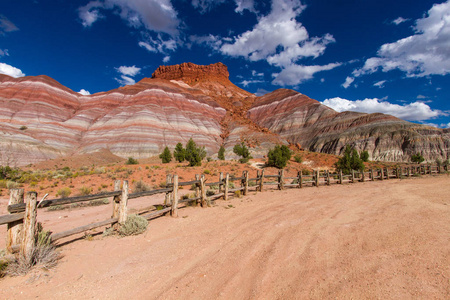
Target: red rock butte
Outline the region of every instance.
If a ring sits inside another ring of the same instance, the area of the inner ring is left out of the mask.
[[[198,82],[203,81],[218,81],[229,82],[229,74],[227,66],[219,62],[214,64],[208,65],[197,65],[189,62],[177,65],[161,66],[152,74],[152,78],[157,78],[169,80],[181,80],[186,83],[192,85]]]

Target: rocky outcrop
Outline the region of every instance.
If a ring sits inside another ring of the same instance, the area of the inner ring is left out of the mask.
[[[372,160],[395,161],[408,161],[411,155],[420,152],[427,160],[442,159],[447,159],[450,151],[450,134],[448,129],[444,130],[412,123],[382,113],[369,114],[353,112],[346,112],[338,113],[332,109],[306,96],[291,90],[281,89],[257,99],[248,112],[248,117],[261,126],[268,128],[271,132],[279,134],[283,138],[294,144],[300,144],[303,148],[314,151],[340,155],[347,144],[353,145],[359,150],[367,150]]]

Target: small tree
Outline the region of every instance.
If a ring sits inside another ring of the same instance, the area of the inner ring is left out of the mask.
[[[360,157],[363,162],[368,162],[369,160],[369,155],[368,151],[363,151],[360,153]]]
[[[363,171],[365,168],[364,164],[362,160],[359,156],[357,150],[348,145],[347,145],[344,151],[344,153],[342,157],[336,162],[335,166],[337,170],[341,170],[345,174],[350,174],[352,170],[358,170]]]
[[[423,156],[419,153],[416,154],[411,156],[411,161],[419,164],[423,162],[425,160]]]
[[[181,143],[177,143],[177,144],[174,151],[173,155],[176,160],[181,163],[182,162],[185,160],[186,152],[186,151]]]
[[[206,152],[204,147],[197,147],[196,143],[194,142],[192,138],[191,138],[186,145],[185,159],[188,161],[190,166],[201,166],[201,162],[206,156]]]
[[[131,165],[140,163],[137,161],[139,160],[134,159],[133,157],[129,157],[127,161],[126,160],[126,164]]]
[[[249,150],[246,145],[242,142],[241,144],[238,144],[234,146],[233,151],[236,154],[242,157],[239,161],[240,163],[244,163],[249,162],[247,161],[253,157],[250,154]]]
[[[168,147],[166,146],[162,153],[158,157],[162,159],[162,163],[169,163],[172,159],[172,155]]]
[[[290,150],[287,146],[283,145],[282,146],[276,145],[274,149],[271,149],[268,153],[268,163],[267,163],[269,166],[276,167],[280,169],[284,168],[291,157],[291,152]]]
[[[219,150],[218,155],[218,159],[221,160],[225,160],[225,149],[223,145],[222,145]]]

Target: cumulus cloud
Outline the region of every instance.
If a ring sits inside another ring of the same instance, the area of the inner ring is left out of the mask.
[[[241,82],[239,83],[241,84],[245,87],[246,87],[250,84],[261,83],[265,82],[261,80],[244,80]]]
[[[252,76],[255,77],[263,77],[264,75],[264,73],[259,73],[254,70],[252,70]]]
[[[158,35],[154,40],[152,37],[148,37],[148,38],[145,42],[143,41],[139,42],[139,46],[143,47],[144,48],[150,52],[157,53],[161,53],[165,54],[171,51],[175,51],[176,50],[178,45],[177,44],[176,40],[175,40],[171,38],[165,39],[159,34]]]
[[[117,71],[123,75],[125,75],[133,77],[139,73],[141,69],[142,68],[139,68],[134,65],[132,66],[121,66],[118,68],[116,68]]]
[[[9,20],[6,16],[0,14],[0,34],[3,35],[7,32],[11,32],[18,31],[19,29],[16,25]]]
[[[280,73],[275,73],[271,75],[275,78],[272,82],[273,84],[282,86],[291,85],[297,85],[305,81],[313,78],[314,74],[318,72],[330,70],[342,65],[341,63],[331,63],[326,65],[312,65],[308,66],[293,64],[283,69]]]
[[[375,86],[381,88],[383,88],[385,83],[388,81],[384,80],[381,80],[383,81],[379,81],[373,84]]]
[[[214,35],[211,34],[203,36],[191,35],[188,39],[193,43],[195,43],[201,45],[205,45],[213,49],[214,50],[219,50],[222,44],[223,44],[222,39],[221,37]]]
[[[163,59],[163,63],[166,63],[170,61],[171,57],[169,56],[165,56]]]
[[[82,95],[90,95],[90,92],[84,89],[81,89],[78,93]]]
[[[421,77],[431,75],[445,75],[450,73],[450,0],[443,3],[434,5],[423,18],[416,20],[414,28],[415,34],[399,40],[395,42],[382,45],[378,51],[377,56],[367,59],[363,67],[359,69],[354,70],[353,75],[356,76],[373,73],[381,69],[384,73],[396,69],[403,71],[409,77]]]
[[[115,69],[121,74],[120,78],[116,78],[114,79],[122,85],[122,86],[127,85],[131,85],[135,84],[135,80],[132,77],[136,76],[140,71],[142,69],[132,65],[134,66],[121,66]]]
[[[279,85],[286,85],[297,84],[307,79],[311,79],[313,74],[320,71],[329,70],[331,66],[336,67],[336,64],[331,64],[324,66],[305,66],[296,64],[300,59],[308,57],[316,58],[323,54],[328,44],[335,42],[334,37],[330,34],[326,34],[322,37],[310,37],[306,29],[297,19],[306,6],[302,4],[300,0],[273,0],[270,13],[264,16],[259,17],[258,22],[252,29],[234,37],[231,42],[224,41],[219,51],[223,54],[235,57],[243,57],[251,61],[265,60],[272,65],[281,68],[281,73],[274,73],[276,77],[273,83]],[[297,75],[301,75],[297,79],[293,78]]]
[[[406,19],[402,17],[399,17],[392,21],[393,24],[398,25],[405,22],[410,20],[411,19]]]
[[[100,10],[114,10],[123,20],[127,21],[128,25],[135,28],[145,27],[147,30],[166,33],[172,35],[177,35],[180,22],[178,19],[177,13],[172,5],[170,0],[105,0],[103,1],[90,1],[87,5],[83,6],[78,9],[78,15],[82,22],[83,26],[88,27],[95,23],[98,19],[103,17],[100,12]]]
[[[338,97],[327,99],[321,103],[330,107],[339,112],[348,111],[352,111],[368,113],[383,113],[392,115],[405,120],[414,121],[421,121],[431,119],[440,116],[446,115],[445,113],[439,110],[434,110],[424,103],[420,102],[415,102],[403,105],[393,104],[378,98],[359,100],[352,101]]]
[[[195,7],[194,8],[198,9],[201,14],[203,14],[210,11],[217,6],[227,1],[225,0],[192,0],[191,4]],[[254,4],[254,0],[235,0],[236,7],[235,12],[240,13],[241,13],[245,10],[248,10],[252,12],[255,12]]]
[[[0,49],[0,57],[5,56],[9,56],[9,54],[8,49],[2,49],[4,50]]]
[[[355,79],[352,77],[346,77],[346,79],[344,83],[341,85],[346,89],[353,83]]]
[[[25,75],[21,70],[17,68],[10,65],[4,63],[0,63],[0,74],[3,74],[8,75],[15,78],[22,77],[26,76]]]

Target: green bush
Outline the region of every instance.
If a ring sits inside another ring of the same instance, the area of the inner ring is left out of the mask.
[[[202,159],[206,157],[206,152],[204,147],[197,147],[196,143],[194,142],[192,138],[191,138],[186,145],[185,155],[185,159],[188,161],[190,166],[201,166],[201,163]]]
[[[19,186],[19,183],[12,181],[7,181],[6,185],[7,189],[14,189],[19,188],[20,184]]]
[[[151,190],[151,187],[141,180],[140,180],[136,182],[135,181],[133,190],[136,194],[138,192],[142,192]]]
[[[360,153],[360,157],[363,162],[368,162],[369,160],[369,155],[368,151],[363,151]]]
[[[242,157],[239,161],[241,163],[247,163],[252,157],[250,154],[250,152],[246,145],[245,145],[243,141],[241,144],[238,144],[234,146],[233,151],[236,154]]]
[[[355,170],[364,171],[365,167],[363,162],[358,153],[357,150],[352,147],[348,145],[345,148],[343,156],[336,162],[335,166],[337,170],[341,170],[345,174],[350,174],[352,170]]]
[[[273,149],[269,150],[268,155],[268,160],[267,165],[273,167],[279,168],[280,169],[284,168],[291,157],[291,152],[289,148],[287,146],[283,145],[282,146],[276,145]]]
[[[79,194],[82,195],[90,195],[92,192],[92,188],[90,187],[82,186],[79,190]]]
[[[423,156],[419,153],[416,154],[411,156],[411,161],[419,164],[423,162],[425,160]]]
[[[159,156],[160,159],[161,157],[162,163],[169,163],[172,159],[172,155],[168,147],[166,146],[164,150]]]
[[[24,125],[19,128],[19,129],[23,131],[24,130],[28,129],[28,127]]]
[[[71,193],[72,192],[70,188],[66,187],[63,188],[59,190],[58,191],[56,195],[57,197],[60,196],[61,198],[65,198],[69,196]]]
[[[134,165],[139,163],[138,160],[134,159],[133,157],[129,157],[127,161],[126,162],[127,165]]]
[[[294,160],[298,163],[302,163],[303,159],[301,155],[298,154],[294,156]]]
[[[183,162],[185,159],[186,154],[186,150],[184,149],[182,144],[181,143],[177,143],[177,144],[174,151],[173,155],[176,161],[181,162]]]
[[[123,225],[119,228],[118,232],[121,236],[125,236],[136,235],[143,233],[147,229],[148,223],[148,221],[143,217],[138,215],[132,214],[131,214],[127,216],[127,219]]]
[[[221,160],[225,160],[225,149],[223,145],[222,145],[219,150],[218,155],[218,159]]]

